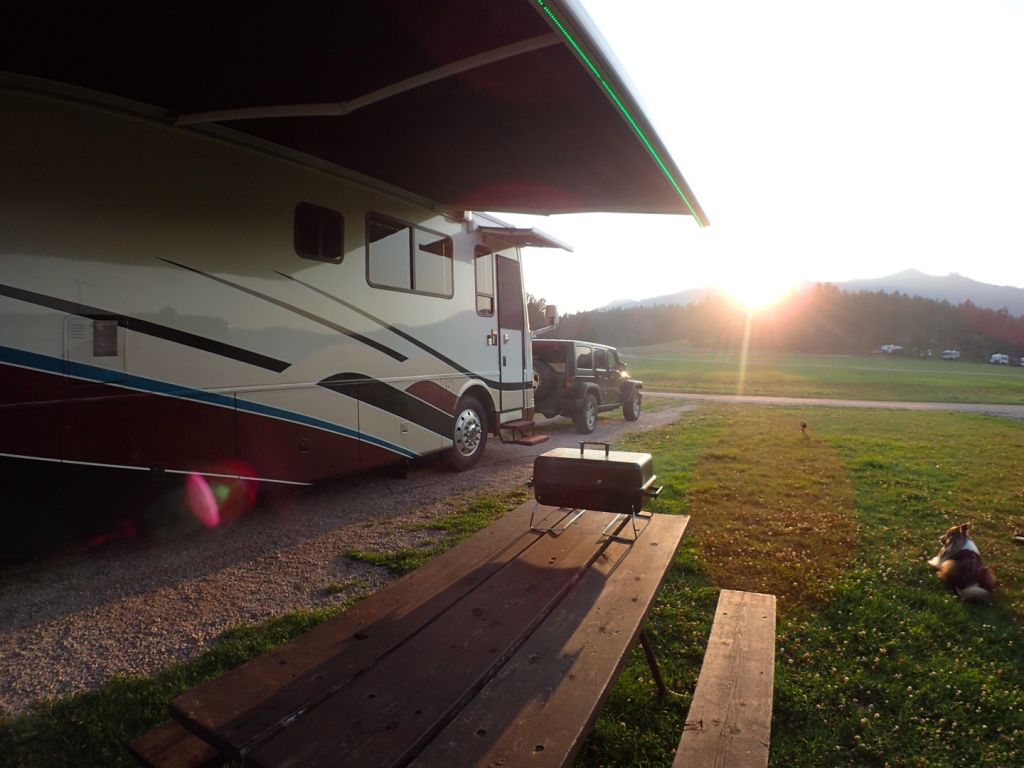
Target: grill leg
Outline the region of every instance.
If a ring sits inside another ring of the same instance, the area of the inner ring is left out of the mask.
[[[646,529],[646,523],[642,528],[638,528],[637,523],[638,519],[646,521],[649,523],[653,515],[649,513],[645,515],[638,512],[634,509],[627,513],[618,513],[616,517],[606,525],[601,535],[612,541],[631,544],[635,542]],[[625,528],[626,522],[630,522],[634,534],[632,539],[622,534],[622,530]],[[613,534],[608,532],[612,527],[621,521],[622,523],[617,533]],[[627,520],[621,520],[625,516]]]
[[[549,533],[556,537],[563,532],[578,519],[586,511],[585,509],[569,510],[570,513],[575,513],[570,517],[559,527],[550,527],[542,528],[534,526],[534,520],[536,512],[541,505],[535,501],[530,520],[530,530],[539,533]]]

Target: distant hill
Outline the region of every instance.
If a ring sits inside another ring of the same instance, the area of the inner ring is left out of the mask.
[[[677,305],[684,306],[701,300],[707,296],[717,293],[713,288],[687,289],[676,293],[636,300],[629,299],[615,301],[599,308],[599,310],[626,309],[641,307],[649,307],[663,305]]]
[[[1006,307],[1013,315],[1024,315],[1024,289],[1010,286],[999,286],[980,282],[955,273],[945,276],[933,276],[911,269],[884,277],[835,283],[836,287],[849,292],[865,291],[893,293],[897,292],[929,299],[944,300],[957,305],[969,300],[977,306],[997,310]]]
[[[914,269],[909,269],[886,277],[856,280],[834,283],[837,288],[852,293],[861,291],[895,293],[901,293],[958,305],[968,300],[979,307],[997,310],[1006,307],[1012,315],[1024,316],[1024,288],[994,285],[977,281],[955,273],[945,276],[932,276]],[[603,310],[670,305],[687,306],[717,292],[712,288],[682,290],[676,293],[636,300],[620,300],[598,308]]]

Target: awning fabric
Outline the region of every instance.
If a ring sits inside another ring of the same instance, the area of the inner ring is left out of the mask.
[[[553,248],[566,250],[570,252],[573,250],[571,246],[535,228],[498,227],[494,226],[481,226],[476,229],[487,238],[493,238],[508,246],[523,247]]]
[[[442,209],[539,213],[602,211],[691,214],[706,224],[703,211],[640,106],[606,45],[576,0],[342,0],[298,3],[230,0],[165,3],[112,0],[83,3],[54,3],[43,0],[8,0],[0,10],[0,71],[84,88],[156,107],[183,130],[201,130],[211,122],[365,175],[424,197]]]

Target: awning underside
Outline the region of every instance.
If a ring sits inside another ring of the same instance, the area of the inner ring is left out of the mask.
[[[486,239],[494,239],[501,243],[517,247],[532,247],[562,249],[570,252],[573,250],[571,246],[535,228],[525,228],[486,226],[478,227],[478,231],[482,233]]]
[[[62,4],[59,9],[40,2],[5,3],[0,15],[0,70],[71,84],[156,106],[175,116],[219,110],[349,102],[445,66],[552,33],[551,43],[398,92],[345,115],[262,118],[223,123],[232,129],[296,150],[408,190],[449,209],[551,213],[593,211],[694,213],[703,221],[699,205],[630,94],[608,66],[602,73],[644,134],[645,142],[541,6],[559,15],[593,63],[602,67],[601,45],[570,24],[577,6],[528,0],[375,0],[371,2],[269,3],[220,2],[160,4],[129,2]]]

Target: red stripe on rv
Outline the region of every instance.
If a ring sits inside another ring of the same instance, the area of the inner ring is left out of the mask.
[[[137,392],[105,384],[82,382],[53,374],[0,364],[3,386],[0,390],[0,453],[31,457],[131,467],[161,467],[167,470],[219,473],[228,465],[253,478],[307,482],[393,463],[398,458],[393,452],[346,436],[279,419],[180,398]]]
[[[416,382],[407,388],[406,392],[453,416],[457,405],[457,397],[446,389],[435,382],[426,380]]]

